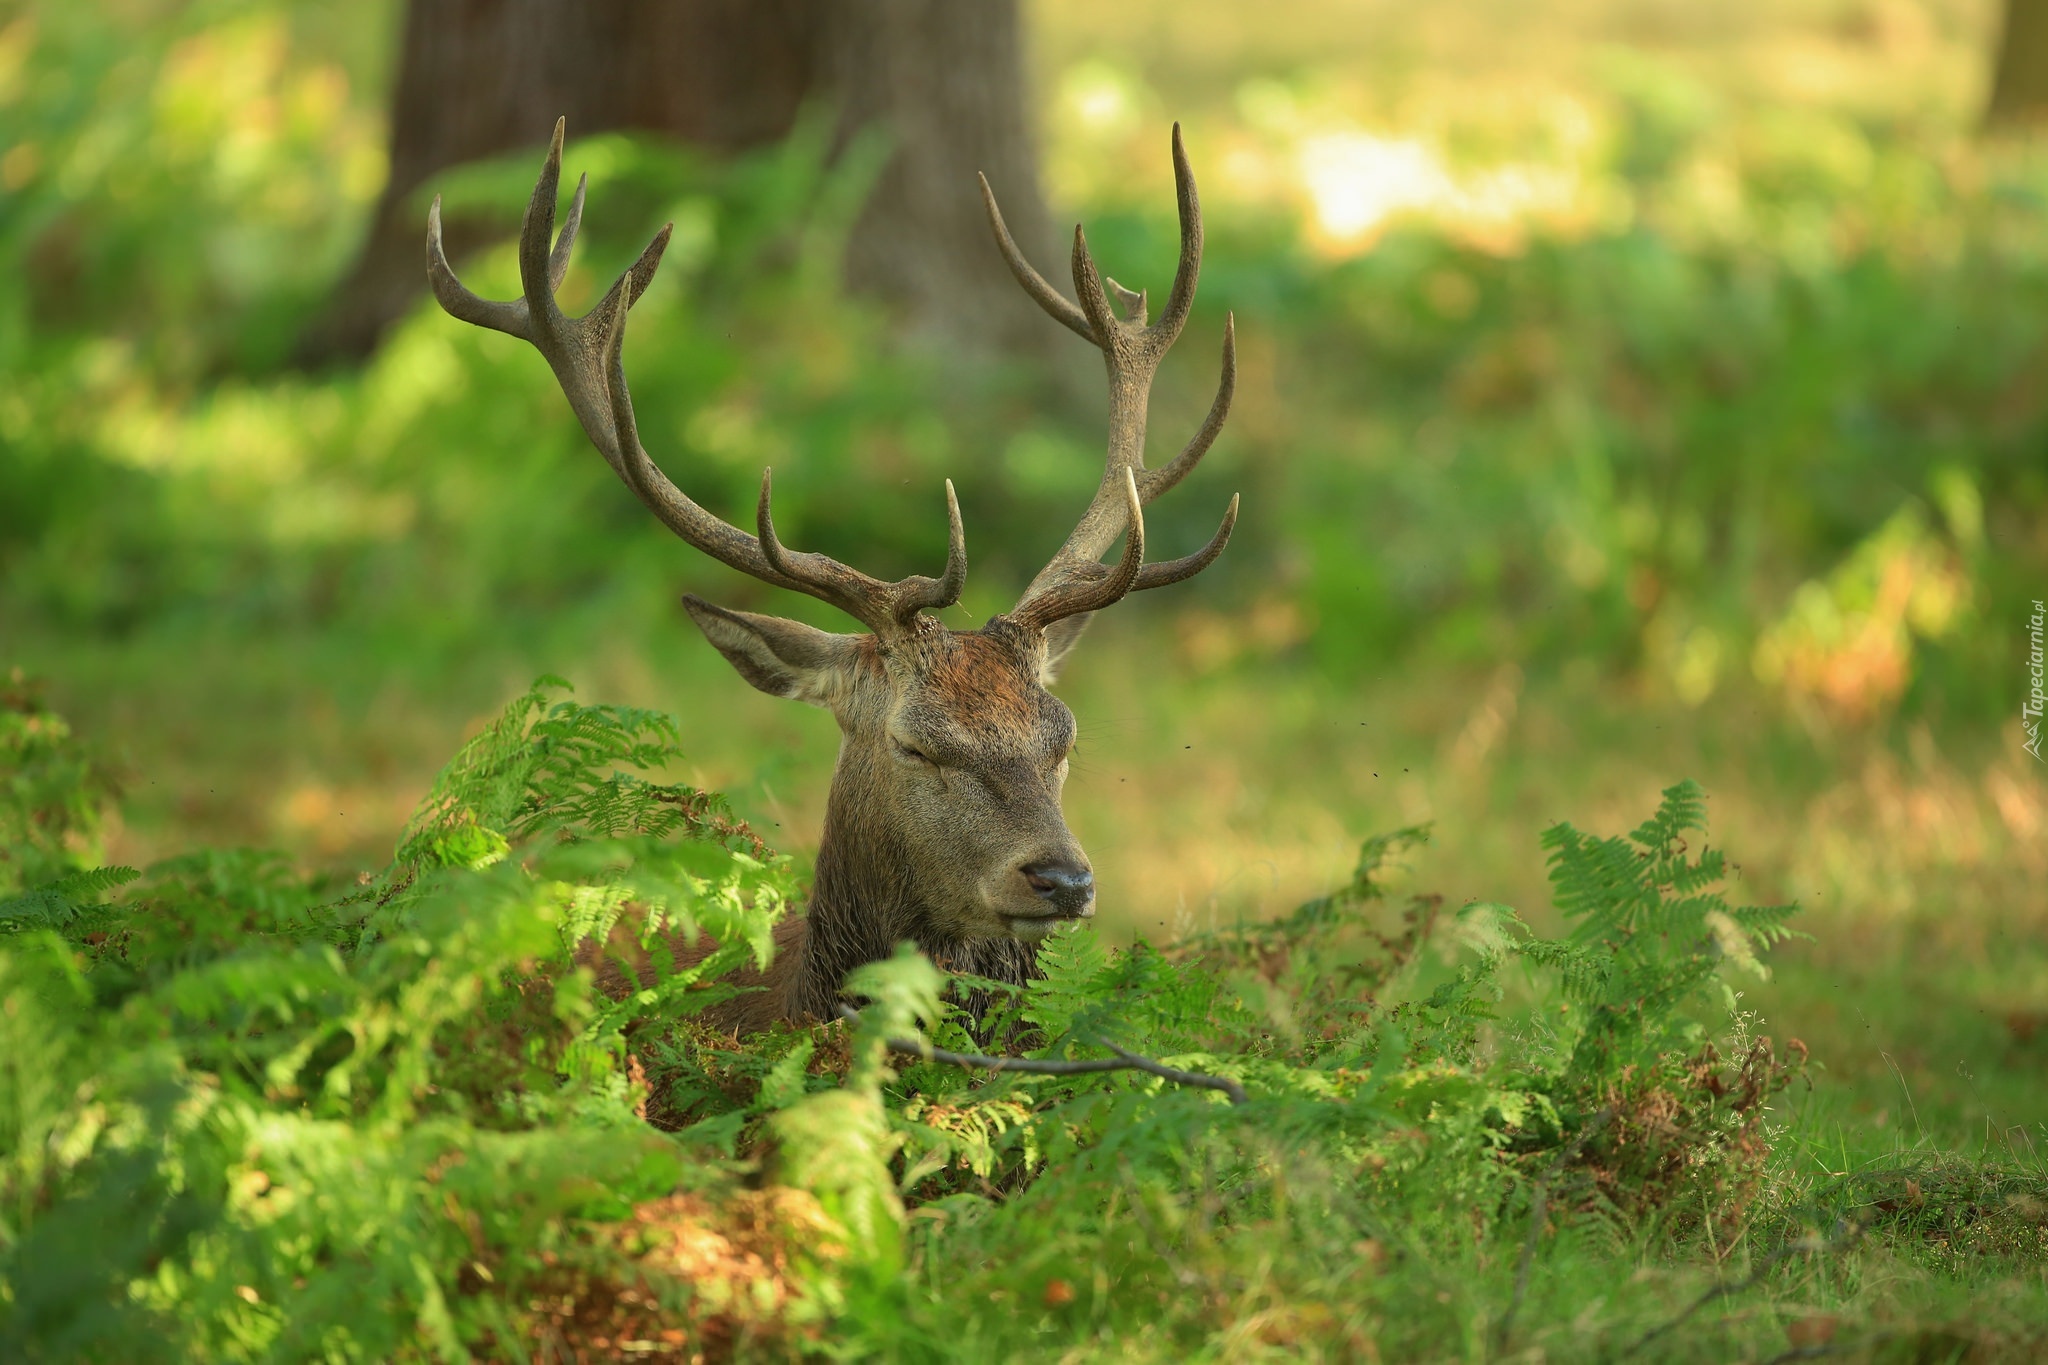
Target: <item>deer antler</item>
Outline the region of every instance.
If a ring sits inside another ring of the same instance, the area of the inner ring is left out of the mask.
[[[604,458],[651,512],[682,540],[733,568],[768,583],[809,594],[844,610],[880,635],[899,634],[923,609],[948,607],[959,600],[966,572],[964,530],[951,482],[946,483],[950,545],[942,578],[914,575],[890,584],[822,555],[786,550],[775,536],[770,513],[770,472],[765,470],[757,515],[758,539],[708,512],[682,492],[651,459],[639,439],[623,366],[623,348],[628,312],[651,281],[673,228],[667,224],[595,307],[578,319],[564,315],[553,296],[567,268],[585,202],[587,176],[580,180],[559,236],[552,241],[566,121],[558,119],[548,154],[525,215],[518,254],[523,298],[507,301],[484,300],[460,283],[444,256],[438,196],[429,214],[427,268],[433,291],[444,310],[461,320],[527,340],[546,358],[582,427]]]
[[[1076,527],[1008,615],[1011,620],[1040,629],[1062,618],[1107,607],[1132,592],[1179,582],[1203,570],[1221,554],[1234,528],[1239,502],[1234,494],[1218,531],[1200,551],[1164,563],[1144,564],[1143,507],[1181,481],[1207,453],[1227,418],[1235,382],[1234,319],[1226,320],[1220,388],[1200,429],[1175,458],[1157,470],[1144,467],[1144,448],[1149,389],[1159,364],[1180,333],[1192,307],[1202,252],[1202,227],[1197,193],[1177,122],[1172,137],[1181,239],[1179,260],[1170,293],[1157,321],[1148,325],[1146,294],[1106,281],[1125,317],[1115,318],[1079,224],[1075,228],[1072,268],[1079,306],[1066,298],[1027,262],[1009,234],[985,176],[981,183],[986,209],[1003,258],[1025,292],[1056,320],[1103,350],[1108,375],[1110,410],[1105,476]],[[1123,555],[1112,569],[1099,560],[1120,534],[1127,537]]]

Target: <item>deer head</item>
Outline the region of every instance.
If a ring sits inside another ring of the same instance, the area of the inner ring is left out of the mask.
[[[1061,815],[1060,800],[1076,729],[1072,715],[1046,688],[1091,614],[1135,592],[1182,581],[1210,565],[1226,547],[1238,510],[1235,496],[1210,543],[1182,559],[1146,564],[1143,507],[1187,476],[1211,446],[1226,417],[1234,385],[1234,332],[1226,323],[1220,389],[1201,428],[1173,460],[1154,470],[1143,463],[1148,392],[1158,365],[1188,319],[1203,244],[1198,197],[1176,124],[1172,141],[1182,235],[1178,269],[1160,318],[1148,324],[1146,296],[1099,277],[1077,224],[1071,263],[1079,305],[1061,295],[1017,251],[985,179],[981,188],[998,247],[1021,286],[1047,313],[1103,352],[1110,394],[1106,473],[1078,524],[1014,606],[976,631],[954,631],[926,613],[958,602],[966,573],[964,532],[951,481],[946,486],[950,546],[942,575],[883,582],[823,555],[785,548],[772,523],[770,474],[765,470],[752,535],[703,510],[658,468],[639,441],[622,359],[628,313],[654,274],[671,230],[666,226],[588,314],[570,319],[554,301],[583,211],[587,178],[579,183],[559,236],[553,233],[564,131],[560,121],[525,217],[518,254],[523,298],[501,302],[483,300],[458,282],[442,252],[438,198],[428,220],[428,271],[437,300],[456,318],[525,339],[542,353],[595,447],[646,507],[678,537],[743,574],[832,603],[866,627],[865,633],[838,634],[685,596],[687,611],[709,640],[756,689],[831,709],[843,733],[821,844],[802,966],[786,991],[785,1013],[828,1016],[843,972],[907,939],[965,968],[1011,980],[1029,973],[1033,945],[1058,924],[1094,914],[1093,871]],[[1113,566],[1100,561],[1121,536],[1124,548]]]

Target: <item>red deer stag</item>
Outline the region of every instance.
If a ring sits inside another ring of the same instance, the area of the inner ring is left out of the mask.
[[[1184,558],[1146,564],[1142,507],[1180,482],[1209,450],[1228,413],[1235,374],[1233,328],[1226,322],[1220,389],[1200,430],[1170,463],[1148,470],[1143,460],[1150,381],[1191,311],[1203,242],[1199,205],[1177,125],[1172,133],[1181,240],[1177,272],[1159,320],[1147,325],[1146,295],[1106,281],[1122,315],[1116,317],[1077,224],[1071,261],[1079,305],[1062,296],[1018,252],[985,179],[981,190],[998,247],[1019,284],[1049,315],[1103,351],[1110,390],[1106,473],[1077,526],[1013,608],[974,631],[954,631],[926,613],[958,602],[966,570],[963,524],[948,480],[950,542],[944,574],[885,583],[823,555],[785,548],[771,523],[769,472],[764,471],[754,536],[710,514],[674,485],[640,445],[621,356],[628,313],[650,281],[670,234],[666,226],[588,314],[568,318],[555,302],[584,206],[587,177],[579,184],[558,238],[553,235],[563,139],[560,122],[524,220],[518,256],[523,298],[485,301],[456,280],[442,249],[438,199],[428,219],[428,272],[437,300],[455,318],[527,340],[546,358],[590,440],[642,503],[678,537],[737,571],[832,603],[870,632],[834,635],[790,620],[724,609],[690,595],[682,599],[696,624],[746,681],[762,691],[831,709],[843,734],[828,801],[808,916],[785,925],[767,978],[714,1016],[722,1026],[750,1030],[777,1018],[832,1017],[844,974],[909,939],[938,961],[997,980],[1022,981],[1035,972],[1036,944],[1057,926],[1094,914],[1091,864],[1063,820],[1060,801],[1076,730],[1071,712],[1046,687],[1091,614],[1137,591],[1173,584],[1204,570],[1224,550],[1238,513],[1235,496],[1211,542]],[[1124,549],[1113,567],[1100,561],[1120,536]]]

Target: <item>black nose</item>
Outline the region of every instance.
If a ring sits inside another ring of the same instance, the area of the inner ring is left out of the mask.
[[[1066,915],[1081,916],[1092,913],[1093,879],[1091,871],[1074,863],[1062,861],[1047,861],[1024,866],[1020,869],[1035,894]]]

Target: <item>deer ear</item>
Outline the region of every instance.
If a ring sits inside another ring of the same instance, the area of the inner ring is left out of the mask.
[[[682,599],[695,624],[748,683],[766,693],[830,708],[842,692],[855,662],[859,637],[832,633],[786,619],[724,609],[690,594]]]
[[[1041,683],[1047,685],[1053,683],[1064,660],[1084,632],[1092,618],[1093,612],[1084,612],[1055,621],[1045,629],[1045,661],[1041,669]]]

